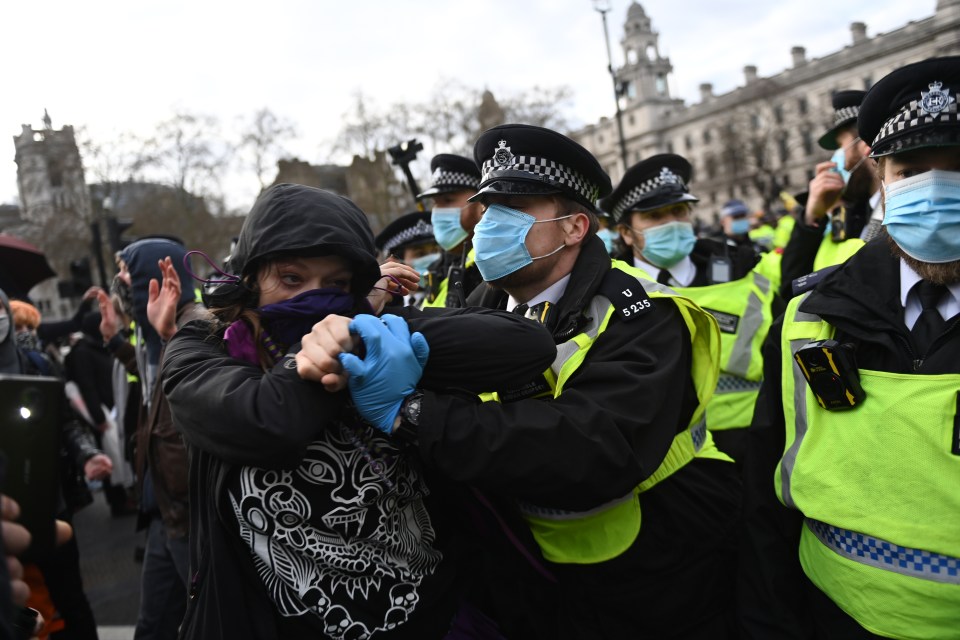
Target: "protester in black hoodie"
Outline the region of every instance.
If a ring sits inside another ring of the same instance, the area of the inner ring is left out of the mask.
[[[460,608],[459,542],[434,502],[437,487],[428,487],[416,457],[354,415],[346,391],[333,392],[298,375],[294,353],[315,324],[342,326],[349,316],[377,311],[384,299],[376,290],[373,309],[366,295],[378,280],[388,288],[375,259],[373,236],[363,212],[345,198],[313,188],[287,184],[273,186],[258,199],[244,225],[230,264],[237,274],[211,291],[214,319],[184,325],[169,342],[163,365],[163,387],[190,451],[191,524],[193,528],[191,596],[181,638],[231,638],[444,638]],[[479,391],[505,379],[523,380],[547,367],[556,352],[547,332],[519,317],[497,312],[464,314],[461,310],[440,310],[429,318],[414,310],[397,310],[430,346],[422,384]],[[414,288],[419,275],[404,264],[388,263],[383,268]]]

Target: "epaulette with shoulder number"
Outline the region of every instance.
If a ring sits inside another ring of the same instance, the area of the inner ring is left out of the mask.
[[[832,265],[795,279],[791,282],[793,298],[814,288],[830,274],[843,265]]]
[[[616,311],[615,315],[626,321],[632,320],[652,309],[653,304],[640,282],[633,276],[619,269],[614,268],[608,271],[599,287],[599,293],[608,298]]]

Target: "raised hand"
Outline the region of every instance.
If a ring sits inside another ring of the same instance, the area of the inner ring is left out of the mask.
[[[162,274],[162,285],[155,279],[151,279],[149,283],[147,311],[147,316],[150,323],[164,341],[169,340],[176,332],[176,314],[181,294],[181,283],[177,272],[169,256],[157,262]]]

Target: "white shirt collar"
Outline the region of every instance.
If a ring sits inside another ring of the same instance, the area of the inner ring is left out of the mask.
[[[869,200],[869,204],[871,211],[875,211],[878,207],[880,200],[882,192],[882,188],[876,192],[871,196]]]
[[[530,307],[532,307],[543,302],[548,302],[555,304],[562,296],[569,282],[571,275],[568,274],[542,292],[530,299],[526,304]],[[511,294],[508,298],[506,309],[511,311],[520,304]]]
[[[908,297],[914,286],[923,279],[902,259],[900,259],[900,300],[902,306],[907,307]],[[952,303],[951,308],[960,304],[960,283],[956,283],[947,287],[952,299]],[[952,316],[947,316],[948,319]]]
[[[677,285],[682,287],[689,286],[693,281],[696,275],[696,268],[689,256],[685,256],[683,259],[668,269],[672,280],[676,281]],[[640,269],[649,275],[651,279],[656,280],[661,268],[651,264],[634,255],[633,262],[635,267]]]

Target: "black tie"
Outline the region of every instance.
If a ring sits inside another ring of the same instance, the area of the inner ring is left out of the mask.
[[[657,276],[657,282],[664,285],[669,286],[671,277],[671,273],[665,269],[660,269],[660,270]]]
[[[934,340],[943,332],[946,323],[937,309],[937,304],[947,292],[947,288],[943,285],[934,284],[923,279],[916,287],[922,310],[911,331],[921,357],[925,357]]]
[[[521,303],[512,309],[512,313],[524,316],[529,308],[527,304]]]

